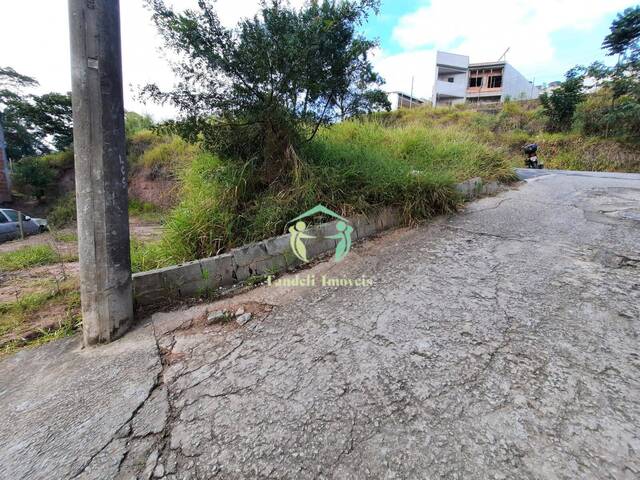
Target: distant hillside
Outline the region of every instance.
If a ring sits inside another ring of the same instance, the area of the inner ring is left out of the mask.
[[[509,158],[510,163],[514,166],[522,166],[524,157],[521,148],[527,143],[537,143],[539,147],[539,155],[547,168],[596,171],[640,172],[640,145],[632,142],[584,135],[575,132],[565,133],[544,133],[545,118],[536,100],[528,102],[508,102],[500,106],[492,106],[493,114],[461,107],[457,108],[442,108],[422,107],[409,110],[405,109],[376,115],[376,120],[388,128],[403,127],[414,125],[450,131],[463,132],[475,139],[478,144],[501,148]]]

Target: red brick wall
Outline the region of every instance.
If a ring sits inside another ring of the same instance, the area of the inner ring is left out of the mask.
[[[8,180],[5,176],[5,172],[4,170],[5,164],[4,151],[0,148],[0,202],[7,202],[11,200],[11,196],[10,192],[8,188]]]

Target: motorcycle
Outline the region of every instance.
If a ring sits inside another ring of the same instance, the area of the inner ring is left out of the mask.
[[[528,144],[523,147],[524,152],[526,156],[525,161],[525,167],[533,169],[543,169],[544,165],[539,160],[537,154],[538,145],[534,143],[532,144]]]

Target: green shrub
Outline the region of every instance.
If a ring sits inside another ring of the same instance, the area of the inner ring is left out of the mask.
[[[54,228],[61,228],[75,222],[77,217],[76,206],[76,200],[75,195],[73,192],[57,199],[47,217],[49,225]]]
[[[131,165],[136,165],[140,157],[148,150],[154,146],[166,141],[166,137],[160,135],[150,130],[141,130],[127,135],[127,154],[128,160]]]
[[[41,158],[33,157],[24,158],[14,164],[12,173],[13,185],[16,191],[40,200],[46,195],[51,193],[51,191],[54,186],[54,173],[50,166]]]
[[[584,99],[584,70],[579,67],[575,67],[566,73],[565,80],[554,90],[550,93],[544,93],[540,96],[540,100],[544,114],[547,118],[547,130],[551,132],[562,132],[571,131],[573,124],[574,116],[577,107]]]
[[[150,130],[154,125],[153,119],[149,115],[145,114],[142,115],[135,112],[125,112],[125,132],[128,137],[137,133],[144,130]]]
[[[43,155],[40,159],[43,163],[55,170],[66,170],[73,167],[73,150],[64,150],[60,152],[51,153],[47,155]]]
[[[55,170],[66,170],[74,167],[74,153],[72,149],[62,151],[50,154],[40,157],[43,162]]]
[[[611,90],[604,88],[597,92],[587,96],[585,101],[578,106],[575,117],[577,126],[585,135],[594,135],[606,137],[620,137],[635,141],[640,141],[640,104],[637,99],[630,95],[625,95],[614,100]]]

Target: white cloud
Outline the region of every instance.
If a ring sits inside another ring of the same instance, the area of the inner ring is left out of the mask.
[[[387,81],[386,90],[399,90],[409,93],[411,74],[415,75],[414,93],[419,96],[430,98],[434,75],[435,53],[436,49],[469,55],[474,62],[498,60],[508,47],[507,60],[526,75],[533,77],[537,72],[549,70],[551,66],[560,71],[567,66],[559,66],[554,56],[555,52],[551,36],[553,32],[566,28],[583,30],[591,28],[604,15],[621,10],[628,5],[628,0],[496,0],[491,3],[462,0],[432,0],[430,4],[400,18],[393,32],[393,37],[403,49],[402,53],[390,55],[382,51],[375,56],[374,62],[378,70]]]
[[[507,60],[520,69],[530,72],[554,60],[554,49],[551,37],[552,32],[567,28],[583,30],[591,28],[603,16],[622,9],[629,4],[629,0],[495,0],[489,3],[464,0],[432,0],[428,6],[422,7],[410,14],[401,17],[393,32],[393,37],[404,49],[431,48],[469,55],[472,61],[488,61],[497,60],[509,46]]]
[[[67,0],[30,0],[10,1],[4,0],[2,7],[2,50],[0,54],[0,65],[12,67],[21,73],[35,77],[41,83],[40,92],[55,91],[65,92],[71,90],[70,69],[68,11]],[[174,116],[174,109],[153,104],[142,105],[136,98],[137,87],[154,81],[167,89],[173,84],[174,76],[164,56],[171,53],[162,50],[162,42],[152,22],[150,13],[144,6],[143,0],[120,0],[125,109],[152,114],[157,119]],[[217,0],[217,10],[222,22],[230,27],[242,18],[254,15],[258,11],[259,0]],[[196,0],[170,0],[167,2],[180,10],[197,6]],[[293,0],[291,4],[298,7],[304,0]]]
[[[386,91],[398,91],[410,93],[412,80],[413,76],[413,91],[415,97],[424,98],[430,98],[433,81],[435,74],[435,51],[422,49],[403,53],[395,55],[388,55],[383,51],[378,51],[372,56],[372,61],[376,69],[385,80],[385,84],[382,88]]]
[[[434,66],[434,47],[471,55],[472,61],[495,60],[510,46],[507,59],[526,74],[535,75],[536,69],[547,70],[555,63],[550,34],[562,28],[588,29],[604,15],[620,10],[629,4],[629,0],[495,0],[490,4],[465,0],[432,0],[430,4],[400,18],[393,35],[405,51],[396,55],[380,50],[373,59],[377,69],[387,81],[386,90],[410,91],[412,76],[414,76],[414,94],[430,98]],[[36,77],[41,83],[41,91],[69,91],[70,75],[67,0],[4,0],[2,8],[2,49],[0,53],[0,65],[13,67],[19,72]],[[135,87],[154,81],[166,88],[175,80],[164,56],[171,53],[162,50],[162,43],[141,0],[120,0],[122,29],[125,108],[153,114],[158,119],[174,115],[172,109],[151,104],[143,105],[135,99]],[[217,0],[218,13],[225,24],[233,26],[240,18],[252,16],[258,10],[259,0]],[[167,0],[178,9],[193,7],[197,0]],[[300,6],[305,0],[291,0],[293,6]]]

